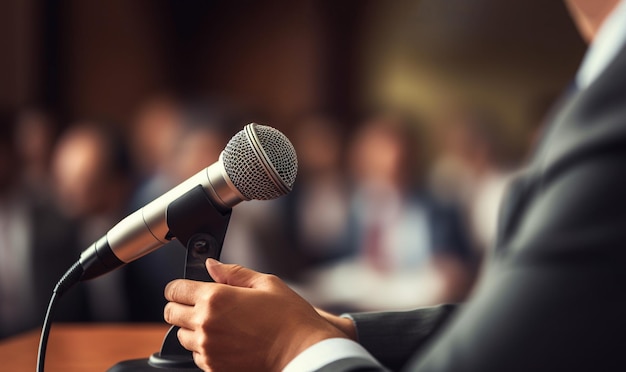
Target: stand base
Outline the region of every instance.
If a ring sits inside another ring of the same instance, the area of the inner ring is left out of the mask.
[[[123,361],[118,363],[106,371],[109,372],[153,372],[157,371],[170,372],[192,372],[201,371],[195,364],[193,361],[186,358],[176,358],[168,357],[167,359],[159,356],[159,353],[155,353],[148,359],[138,359]]]

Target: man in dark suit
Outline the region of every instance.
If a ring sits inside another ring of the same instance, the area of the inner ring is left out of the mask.
[[[317,312],[278,279],[239,267],[210,261],[206,266],[217,283],[201,283],[181,280],[170,283],[164,292],[169,301],[164,312],[166,321],[182,327],[178,335],[182,345],[193,352],[196,363],[205,370],[267,370],[378,371],[386,368],[413,371],[605,371],[626,369],[626,201],[623,195],[626,184],[626,2],[615,0],[568,0],[568,5],[583,34],[593,43],[576,78],[576,89],[555,114],[544,139],[531,163],[511,186],[502,209],[497,249],[471,298],[462,306],[448,305],[406,312],[358,314],[342,317]]]

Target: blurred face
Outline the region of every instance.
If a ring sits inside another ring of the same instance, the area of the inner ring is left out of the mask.
[[[465,163],[475,160],[477,151],[483,146],[470,131],[468,124],[463,117],[453,117],[441,123],[444,130],[442,134],[441,152],[458,160]]]
[[[400,174],[404,153],[403,147],[399,140],[393,134],[382,128],[376,127],[369,127],[357,139],[354,145],[351,156],[353,169],[357,179],[362,181],[385,184],[397,184],[400,179]]]
[[[46,162],[49,155],[49,151],[52,145],[53,139],[53,130],[52,125],[49,121],[43,114],[35,112],[27,112],[20,117],[17,128],[16,143],[21,156],[27,161],[32,162]]]
[[[299,162],[303,169],[314,172],[336,169],[339,165],[340,161],[340,140],[338,136],[328,125],[332,125],[332,123],[318,123],[313,122],[306,123],[300,128],[295,138],[295,143],[299,158]]]
[[[182,123],[179,111],[175,104],[167,100],[156,100],[143,109],[139,114],[134,125],[133,140],[133,155],[142,171],[147,174],[154,172],[164,165],[174,155],[176,138],[180,136]]]
[[[208,131],[198,131],[185,136],[173,158],[175,160],[171,166],[178,183],[179,182],[188,178],[217,161],[221,152],[225,146],[225,141],[219,134]]]
[[[84,132],[71,134],[60,142],[53,158],[53,176],[58,199],[61,207],[70,217],[84,217],[98,212],[106,199],[107,187],[107,181],[103,169],[103,154],[102,143],[94,136]]]

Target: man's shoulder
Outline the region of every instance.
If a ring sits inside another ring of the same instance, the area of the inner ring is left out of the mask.
[[[625,239],[622,226],[626,221],[626,198],[621,197],[626,186],[626,174],[624,167],[626,160],[626,49],[623,49],[609,67],[593,84],[570,99],[555,117],[542,151],[512,185],[503,207],[505,217],[500,221],[505,251],[521,253],[523,257],[536,261],[551,257],[574,254],[592,259],[601,250],[616,246],[615,242]],[[617,255],[620,250],[611,250]]]
[[[548,174],[560,172],[572,165],[587,161],[610,154],[618,155],[626,150],[626,48],[623,48],[604,72],[587,88],[573,95],[554,118],[549,139],[545,145],[545,151],[535,164],[544,173]]]

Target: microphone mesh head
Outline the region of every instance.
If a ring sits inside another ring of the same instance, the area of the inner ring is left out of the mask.
[[[225,171],[234,185],[242,195],[249,199],[262,200],[275,199],[291,191],[297,174],[297,159],[295,149],[286,136],[274,128],[253,123],[248,125],[234,136],[228,143],[222,155]]]

